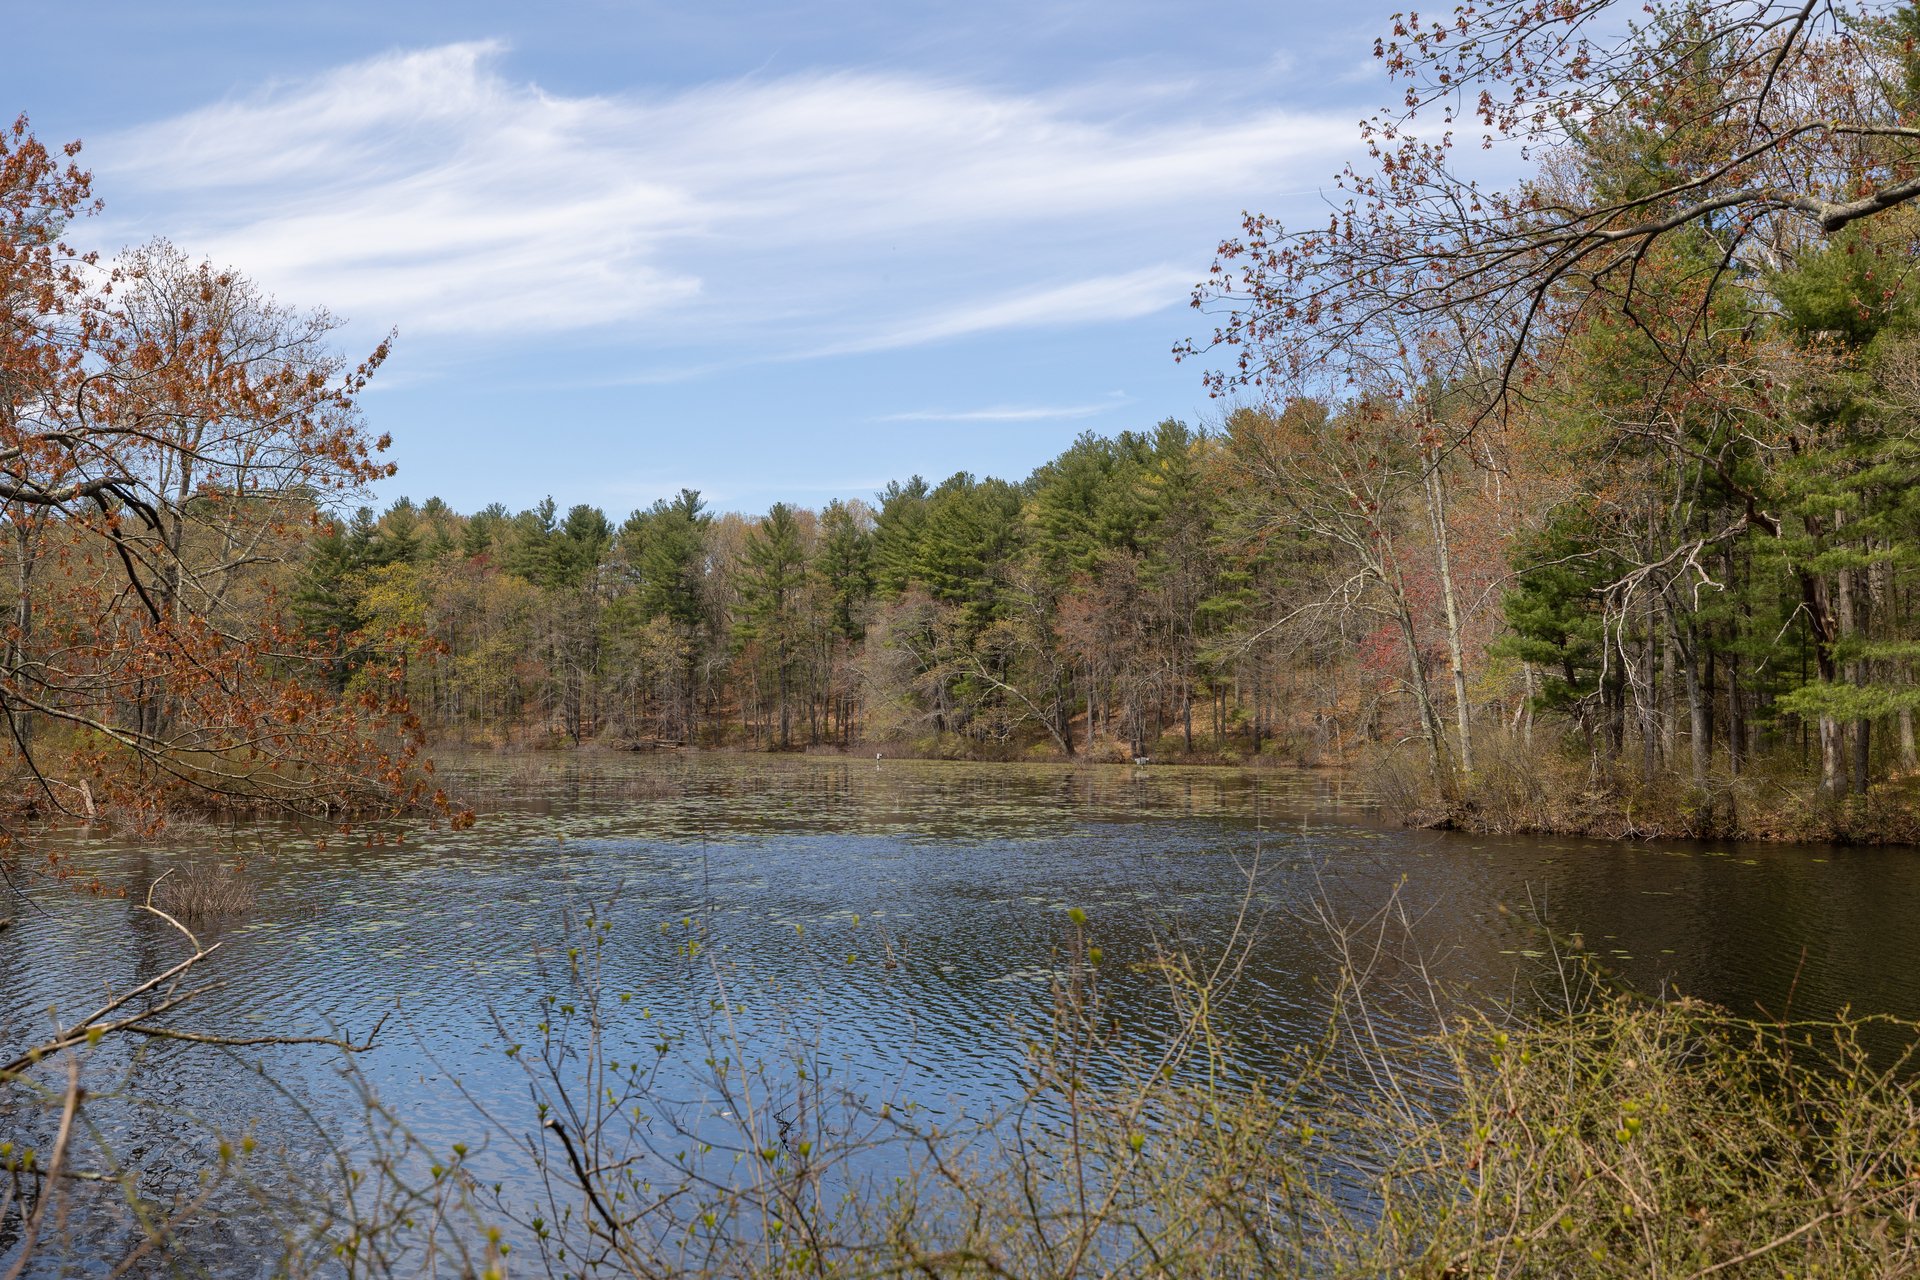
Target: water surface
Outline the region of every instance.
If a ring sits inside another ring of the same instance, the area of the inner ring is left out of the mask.
[[[689,755],[471,759],[445,771],[482,818],[469,832],[407,830],[399,844],[272,825],[179,828],[141,845],[96,832],[62,837],[66,856],[130,895],[114,901],[43,888],[0,938],[0,1031],[14,1044],[44,1025],[50,1004],[69,1012],[161,971],[185,953],[176,933],[132,904],[167,867],[243,856],[261,892],[253,909],[207,930],[225,943],[205,975],[223,981],[181,1023],[226,1034],[364,1032],[386,1016],[380,1047],[360,1060],[382,1095],[435,1144],[472,1134],[474,1101],[511,1111],[525,1090],[499,1054],[499,1028],[531,1028],[565,977],[568,920],[601,908],[611,921],[609,985],[633,994],[622,1029],[636,1043],[692,1026],[720,971],[744,1007],[741,1034],[774,1056],[803,1034],[849,1083],[902,1092],[935,1108],[983,1110],[1018,1089],[1023,1043],[1074,930],[1067,911],[1084,910],[1127,1028],[1150,1040],[1166,1011],[1148,985],[1124,977],[1157,947],[1219,948],[1243,918],[1258,924],[1251,963],[1228,1013],[1253,1055],[1317,1033],[1336,961],[1322,917],[1355,922],[1398,902],[1432,978],[1446,991],[1525,1002],[1554,985],[1556,953],[1581,946],[1622,979],[1649,990],[1679,990],[1749,1012],[1920,1014],[1920,862],[1909,851],[1481,838],[1386,828],[1340,778],[1310,773],[1167,768],[1025,766]],[[208,1120],[312,1155],[315,1128],[348,1128],[359,1108],[329,1049],[285,1046],[221,1052],[159,1043],[131,1067],[135,1089],[180,1111],[177,1125],[96,1108],[107,1138],[159,1180],[188,1177]],[[685,942],[695,934],[707,942],[696,971]]]

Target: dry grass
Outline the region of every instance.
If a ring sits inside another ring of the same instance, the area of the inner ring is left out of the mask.
[[[257,900],[257,889],[250,877],[246,859],[231,862],[201,861],[174,868],[155,884],[153,902],[162,910],[183,920],[199,921],[218,919],[242,913],[252,908]]]
[[[1363,765],[1360,779],[1390,817],[1411,826],[1502,834],[1578,835],[1601,839],[1734,839],[1871,844],[1920,844],[1920,779],[1877,783],[1868,794],[1836,801],[1819,798],[1791,758],[1750,759],[1737,775],[1719,761],[1703,794],[1683,775],[1668,773],[1649,783],[1618,765],[1592,760],[1574,744],[1556,744],[1540,734],[1534,747],[1515,737],[1493,734],[1476,741],[1476,770],[1471,778],[1436,778],[1420,748],[1404,747],[1378,752]]]

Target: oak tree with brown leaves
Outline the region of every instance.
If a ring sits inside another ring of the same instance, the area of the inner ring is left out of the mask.
[[[74,223],[99,208],[73,145],[51,153],[20,118],[0,139],[0,522],[6,524],[7,606],[0,670],[1,762],[20,813],[115,814],[146,824],[183,805],[328,814],[411,807],[431,800],[418,756],[422,739],[398,681],[364,680],[344,698],[317,677],[328,646],[288,622],[282,565],[300,551],[327,501],[392,472],[359,412],[357,397],[389,352],[385,341],[356,363],[333,350],[338,324],[324,312],[301,313],[276,303],[248,279],[155,242],[108,265],[66,239]]]

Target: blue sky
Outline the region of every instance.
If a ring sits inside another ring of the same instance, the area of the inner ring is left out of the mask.
[[[1317,221],[1332,174],[1356,150],[1357,119],[1386,93],[1369,52],[1392,5],[1057,3],[521,3],[132,4],[109,0],[75,18],[43,5],[10,20],[27,56],[11,57],[2,114],[25,109],[45,142],[80,138],[108,211],[81,234],[107,252],[157,235],[258,278],[283,301],[347,317],[346,343],[363,351],[393,327],[401,340],[365,403],[371,425],[394,436],[401,474],[381,495],[442,496],[457,506],[593,501],[615,517],[688,485],[724,508],[758,512],[779,497],[815,505],[918,472],[936,480],[960,469],[1019,478],[1087,429],[1104,432],[1214,414],[1194,367],[1173,364],[1169,348],[1202,327],[1187,294],[1246,207]]]

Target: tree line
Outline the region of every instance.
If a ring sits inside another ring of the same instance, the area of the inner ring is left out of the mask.
[[[1235,408],[1205,430],[1172,421],[1110,437],[1088,434],[1023,480],[916,478],[814,511],[781,502],[759,517],[715,512],[691,489],[614,522],[593,505],[458,513],[437,499],[327,524],[315,539],[294,600],[309,628],[340,640],[334,676],[346,688],[377,635],[409,636],[411,704],[440,733],[470,741],[595,741],[787,747],[898,743],[952,753],[1342,760],[1363,748],[1413,743],[1442,775],[1473,775],[1476,744],[1573,740],[1600,761],[1654,778],[1678,769],[1705,791],[1714,771],[1800,760],[1842,790],[1914,768],[1914,647],[1901,642],[1920,589],[1912,558],[1920,514],[1904,480],[1917,460],[1893,397],[1912,362],[1901,301],[1846,368],[1822,364],[1819,386],[1848,386],[1846,440],[1767,453],[1714,438],[1623,437],[1618,415],[1648,378],[1654,344],[1616,332],[1589,331],[1592,361],[1562,367],[1523,423],[1457,440],[1441,428],[1447,393]],[[1829,324],[1879,258],[1842,245],[1777,278],[1776,357],[1806,359],[1802,335]],[[1734,460],[1793,499],[1788,522],[1700,548],[1694,540],[1741,515],[1715,479]],[[1826,585],[1852,646],[1837,648],[1805,601],[1810,573]],[[1821,735],[1837,698],[1846,698],[1852,746]],[[1828,779],[1822,742],[1854,761],[1844,778]],[[1866,434],[1869,397],[1886,424]]]
[[[1678,811],[1689,830],[1742,825],[1730,809],[1759,795],[1897,804],[1917,771],[1920,321],[1912,269],[1920,242],[1920,16],[1909,6],[1854,9],[1745,0],[1656,6],[1641,24],[1609,25],[1606,0],[1502,5],[1402,21],[1375,48],[1402,97],[1368,121],[1325,223],[1293,230],[1251,214],[1192,297],[1213,332],[1177,347],[1223,400],[1215,420],[1083,438],[1027,478],[907,479],[872,497],[747,515],[714,511],[690,488],[615,522],[592,505],[457,513],[436,500],[341,516],[339,503],[387,473],[356,402],[388,348],[354,364],[331,349],[332,320],[280,307],[244,278],[155,243],[105,265],[59,238],[92,208],[88,177],[15,126],[0,149],[1,287],[10,303],[0,371],[5,748],[51,806],[72,804],[36,744],[52,741],[88,768],[126,756],[144,787],[179,779],[333,803],[314,781],[350,760],[401,780],[420,733],[467,741],[907,748],[956,755],[1417,760],[1420,804],[1457,822],[1550,784],[1585,809]],[[1533,167],[1497,191],[1473,182],[1459,146],[1475,132]]]
[[[1344,723],[1337,705],[1373,700],[1372,724],[1391,717],[1344,655],[1368,630],[1359,614],[1312,633],[1273,625],[1314,588],[1296,537],[1277,547],[1269,531],[1243,518],[1246,488],[1259,482],[1243,456],[1265,417],[1251,413],[1214,432],[1172,421],[1111,437],[1087,434],[1020,483],[959,473],[935,485],[918,477],[814,511],[784,502],[755,517],[715,512],[691,489],[633,512],[619,525],[587,503],[561,513],[552,499],[514,515],[498,504],[462,515],[435,498],[326,524],[315,538],[294,599],[312,634],[335,637],[339,686],[352,687],[362,658],[391,656],[372,637],[406,635],[412,705],[443,733],[469,740],[821,746],[898,743],[925,751],[988,755],[1255,754],[1281,738],[1330,750]],[[1302,734],[1298,709],[1310,700],[1320,720]]]

